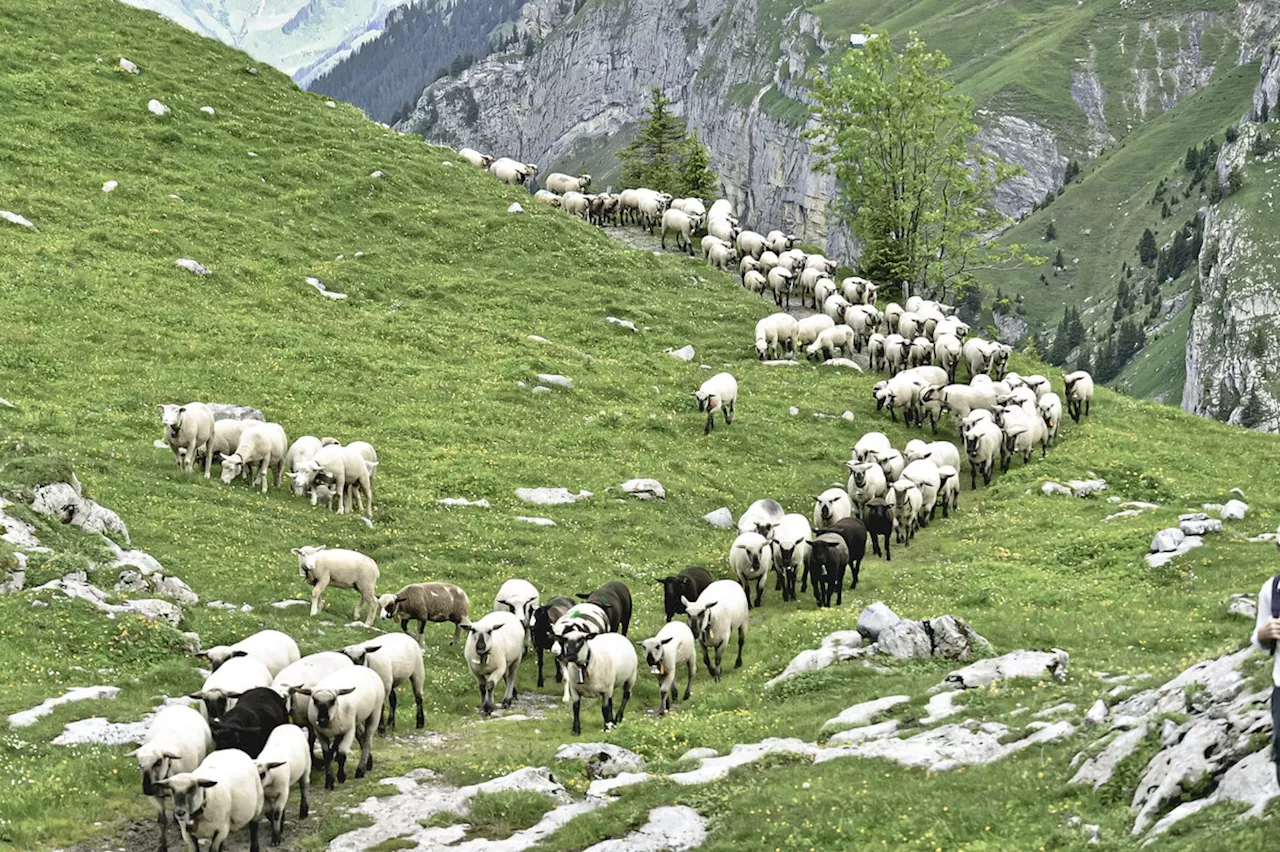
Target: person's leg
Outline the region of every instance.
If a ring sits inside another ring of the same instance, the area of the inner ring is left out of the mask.
[[[1273,687],[1271,695],[1271,707],[1272,729],[1271,737],[1273,753],[1272,757],[1276,770],[1277,784],[1280,785],[1280,687]]]

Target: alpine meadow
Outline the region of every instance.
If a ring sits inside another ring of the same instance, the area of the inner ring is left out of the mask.
[[[377,561],[376,595],[427,582],[457,584],[470,598],[469,620],[455,645],[453,623],[427,623],[421,637],[424,724],[415,728],[413,683],[398,677],[396,726],[372,738],[373,768],[358,778],[359,736],[343,782],[325,790],[323,751],[314,751],[307,818],[290,788],[280,849],[536,850],[1130,849],[1153,837],[1165,849],[1263,848],[1275,832],[1267,702],[1271,658],[1242,651],[1254,623],[1244,604],[1275,571],[1280,439],[1098,387],[1087,412],[1072,418],[1062,372],[1025,345],[1011,354],[1004,388],[1013,399],[1061,396],[1059,436],[971,487],[971,462],[954,407],[933,430],[875,392],[888,375],[865,358],[757,358],[756,323],[776,313],[773,299],[746,289],[738,257],[724,270],[668,244],[634,224],[598,225],[499,180],[455,151],[370,121],[357,107],[305,91],[266,63],[114,0],[5,0],[0,14],[0,390],[0,847],[16,849],[179,849],[200,814],[158,819],[140,780],[137,750],[157,709],[203,691],[212,649],[269,629],[289,634],[305,656],[402,633],[377,605],[371,629],[347,615],[361,594],[334,579],[312,617],[312,587],[293,550],[309,545],[358,551]],[[663,578],[699,564],[716,580],[738,581],[728,557],[739,531],[705,519],[723,507],[733,520],[766,497],[806,519],[826,489],[850,490],[851,447],[876,431],[904,454],[911,439],[958,446],[959,502],[882,558],[867,549],[855,587],[841,574],[841,602],[818,607],[811,590],[786,601],[767,575],[742,648],[708,626],[697,638],[728,641],[718,682],[698,649],[690,699],[682,663],[672,689],[682,698],[661,716],[658,678],[638,644],[665,627]],[[511,578],[533,582],[544,603],[625,582],[638,672],[622,721],[606,729],[597,696],[582,698],[580,736],[563,695],[600,675],[583,657],[584,676],[537,686],[537,651],[523,654],[513,705],[485,716],[469,658],[498,589]],[[324,510],[264,469],[267,490],[177,466],[157,407],[193,401],[251,407],[287,432],[376,446],[370,517]],[[1069,200],[1125,171],[1123,146],[1095,163],[1056,205],[1060,230],[1085,224]],[[695,186],[725,172],[692,119],[681,156]],[[268,844],[261,783],[248,774],[254,837],[233,819],[226,850]],[[737,379],[736,402],[711,406],[712,431],[694,393],[721,371]],[[1232,119],[1226,106],[1193,99],[1182,106],[1208,138]],[[1249,160],[1235,205],[1264,203],[1266,162]],[[1257,65],[1223,72],[1213,85],[1248,95]],[[1025,218],[1003,245],[1037,243],[1046,215]],[[536,505],[517,489],[567,488],[565,502]],[[871,4],[830,2],[819,9],[828,19]],[[1159,363],[1130,381],[1165,385]],[[1134,132],[1157,138],[1174,111]],[[210,803],[233,785],[221,780],[203,792]],[[899,295],[882,287],[877,314]],[[976,320],[970,338],[995,335]]]

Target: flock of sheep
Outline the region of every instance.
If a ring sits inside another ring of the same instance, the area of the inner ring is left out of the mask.
[[[935,436],[944,413],[952,416],[965,451],[948,441],[913,440],[897,451],[883,432],[866,433],[853,448],[846,487],[831,487],[815,497],[812,516],[787,512],[775,499],[756,500],[741,517],[727,558],[735,579],[718,579],[699,565],[661,579],[667,624],[636,648],[627,637],[632,617],[632,592],[622,581],[610,581],[588,594],[548,598],[528,579],[510,578],[500,587],[490,612],[472,622],[467,592],[448,582],[415,583],[378,596],[379,566],[365,553],[321,546],[295,547],[301,578],[312,586],[311,616],[319,614],[327,587],[356,590],[355,617],[371,627],[379,614],[403,630],[335,650],[302,656],[295,640],[271,629],[202,653],[213,669],[195,698],[200,708],[174,706],[159,711],[137,755],[145,793],[158,809],[162,850],[166,843],[166,796],[189,849],[204,837],[218,850],[230,832],[247,827],[254,851],[264,814],[278,844],[291,788],[299,787],[299,818],[306,818],[313,756],[319,742],[327,790],[346,780],[346,761],[358,743],[356,778],[371,770],[373,735],[395,725],[396,687],[409,680],[415,695],[418,727],[424,726],[422,637],[427,623],[453,623],[453,644],[465,632],[464,660],[477,681],[482,715],[493,713],[498,680],[504,681],[503,708],[516,700],[518,668],[532,646],[538,661],[537,687],[544,687],[544,654],[550,651],[565,702],[573,706],[573,732],[580,735],[582,698],[600,698],[605,730],[621,722],[643,663],[658,680],[660,714],[678,700],[677,673],[687,672],[683,698],[689,700],[699,655],[714,680],[721,680],[723,657],[736,636],[736,667],[741,667],[751,608],[761,606],[770,571],[785,603],[812,585],[817,606],[841,605],[845,573],[855,589],[869,536],[874,554],[890,560],[890,537],[904,546],[941,511],[946,518],[958,506],[961,464],[989,484],[997,458],[1006,470],[1015,454],[1027,461],[1038,444],[1043,454],[1058,435],[1064,402],[1076,421],[1089,410],[1094,384],[1087,372],[1068,373],[1062,398],[1044,376],[1021,376],[1007,370],[1010,347],[972,337],[950,307],[916,297],[878,309],[875,284],[856,277],[834,284],[835,262],[794,249],[792,235],[741,230],[726,201],[710,205],[645,190],[587,196],[590,178],[552,174],[539,199],[594,221],[627,221],[676,233],[678,246],[691,252],[695,231],[704,225],[703,256],[723,269],[737,268],[746,287],[788,305],[793,294],[822,311],[802,320],[778,312],[757,323],[754,345],[758,358],[832,357],[866,351],[872,368],[891,373],[873,389],[877,407],[920,428],[928,420]],[[288,471],[294,492],[349,514],[355,500],[371,518],[376,454],[371,444],[303,436],[289,445],[281,425],[253,420],[217,420],[208,405],[160,405],[167,443],[183,471],[220,462],[224,484],[244,475],[266,492],[271,472],[278,488]],[[693,393],[710,433],[716,411],[731,425],[739,389],[734,376],[720,372]],[[464,149],[458,154],[507,183],[522,184],[538,168]],[[962,362],[970,375],[967,385],[955,382]]]

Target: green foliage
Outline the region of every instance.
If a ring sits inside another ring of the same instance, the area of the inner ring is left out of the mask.
[[[1011,261],[1021,256],[1018,247],[996,249],[981,242],[979,234],[997,227],[1002,222],[991,201],[995,188],[1020,171],[983,152],[972,140],[977,133],[972,99],[957,93],[947,74],[950,64],[944,54],[928,51],[923,41],[911,33],[900,51],[894,48],[887,33],[867,32],[865,48],[847,51],[825,76],[815,73],[812,84],[819,126],[805,135],[813,141],[818,169],[834,173],[840,190],[837,213],[863,243],[862,270],[870,279],[895,283],[903,282],[914,291],[944,300],[983,266]]]
[[[1228,197],[1240,191],[1244,185],[1244,176],[1243,171],[1239,165],[1233,165],[1228,173],[1227,185],[1225,196]]]
[[[1056,252],[1053,263],[1054,269],[1063,270],[1066,268],[1065,259],[1062,251],[1059,247]]]
[[[636,187],[643,186],[666,191],[678,196],[709,198],[719,192],[719,178],[711,168],[709,151],[699,139],[696,131],[687,132],[685,121],[670,111],[671,100],[658,88],[653,88],[646,117],[641,123],[635,136],[626,149],[615,155],[623,161],[622,181],[625,186]]]
[[[1054,223],[1051,219],[1046,225],[1044,233],[1044,241],[1053,241],[1057,239],[1057,231]]]
[[[1225,133],[1225,141],[1229,144],[1236,142],[1239,134],[1238,126],[1233,125],[1226,128]]]
[[[679,169],[679,182],[680,192],[683,196],[705,199],[710,198],[719,193],[719,179],[716,173],[711,169],[709,152],[706,146],[700,141],[696,129],[688,134],[682,146]]]
[[[1154,233],[1148,228],[1143,231],[1138,246],[1139,259],[1142,265],[1150,267],[1158,257],[1158,248],[1156,242]]]
[[[1073,159],[1069,161],[1065,171],[1063,181],[1064,186],[1073,182],[1079,176],[1081,169],[1079,162]]]

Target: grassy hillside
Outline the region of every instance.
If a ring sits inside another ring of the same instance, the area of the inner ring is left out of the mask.
[[[288,548],[311,542],[359,548],[379,560],[382,590],[429,578],[459,582],[481,612],[504,578],[528,576],[550,597],[620,577],[636,592],[635,637],[650,635],[663,621],[656,577],[696,562],[724,577],[730,537],[700,519],[721,504],[737,512],[766,494],[807,513],[811,495],[843,476],[842,460],[863,430],[886,428],[899,445],[909,436],[870,405],[872,376],[758,365],[750,347],[751,324],[770,307],[698,262],[625,250],[584,224],[548,211],[505,212],[522,194],[467,168],[442,166],[453,154],[379,129],[350,108],[332,109],[236,52],[105,0],[0,7],[0,71],[9,119],[0,129],[0,207],[26,215],[40,230],[0,227],[0,393],[19,407],[1,411],[0,491],[11,494],[72,464],[89,492],[128,521],[134,541],[208,599],[253,604],[251,614],[193,606],[182,624],[212,646],[268,625],[290,631],[308,653],[365,636],[343,625],[352,594],[330,589],[323,618],[268,604],[308,595]],[[817,737],[823,720],[855,701],[903,692],[919,696],[953,666],[938,662],[832,668],[769,694],[761,685],[827,632],[852,627],[861,606],[881,598],[909,618],[956,612],[1003,650],[1060,646],[1073,655],[1067,684],[1011,684],[969,696],[977,717],[1072,700],[1085,707],[1108,688],[1091,671],[1169,673],[1242,642],[1247,626],[1224,615],[1225,595],[1255,589],[1272,570],[1272,549],[1243,541],[1280,520],[1271,480],[1280,442],[1102,392],[1087,423],[1069,426],[1047,460],[1016,467],[886,564],[869,558],[858,590],[838,609],[818,611],[808,599],[783,606],[771,590],[753,619],[745,666],[717,685],[700,676],[693,701],[662,721],[645,714],[657,691],[646,675],[624,724],[606,738],[642,753],[662,772],[690,746],[726,747],[771,736]],[[579,849],[643,821],[649,805],[680,800],[711,818],[709,849],[898,846],[992,849],[1083,846],[1083,837],[1063,825],[1066,810],[1102,824],[1109,843],[1127,835],[1133,770],[1098,795],[1064,785],[1079,741],[1068,741],[984,767],[932,777],[876,761],[759,764],[707,789],[646,784],[547,840],[544,849]],[[150,818],[125,747],[65,749],[48,744],[65,722],[95,714],[125,720],[200,683],[175,630],[102,615],[44,592],[0,597],[0,718],[72,686],[106,682],[123,687],[118,701],[66,705],[32,728],[0,730],[0,844],[29,850],[118,835],[123,822]],[[323,513],[275,489],[267,495],[183,476],[152,442],[160,433],[155,404],[199,398],[257,405],[289,431],[372,441],[381,453],[374,526]],[[431,746],[409,735],[377,741],[378,777],[425,765],[456,782],[483,780],[522,765],[545,765],[570,734],[570,713],[556,702],[542,721],[475,727],[474,682],[442,627],[429,629],[427,727],[450,738]],[[1252,503],[1250,518],[1165,570],[1149,570],[1140,558],[1155,530],[1239,485]],[[1161,502],[1161,511],[1106,525],[1107,502],[1041,497],[1038,482],[1090,472],[1108,479],[1112,496]],[[710,372],[728,366],[743,386],[736,423],[705,438],[689,395]],[[313,799],[313,817],[294,844],[310,850],[352,823],[339,808],[382,790],[372,777]],[[55,554],[32,560],[36,582],[103,558],[98,545],[68,528],[39,525]],[[1202,816],[1170,846],[1258,842],[1270,822],[1236,823],[1220,809]],[[596,493],[576,506],[537,509],[518,503],[513,489],[544,484]],[[623,500],[608,488],[635,476],[656,476],[668,489],[665,503]],[[532,395],[538,372],[569,375],[575,388]],[[437,498],[488,498],[491,510],[443,508]],[[303,282],[309,275],[351,298],[330,303]],[[199,279],[173,265],[180,256],[202,261],[214,274]],[[689,342],[699,353],[689,365],[661,353]],[[122,53],[144,69],[138,77],[111,70]],[[596,705],[583,708],[585,736],[599,736]],[[604,322],[608,314],[634,320],[638,335]],[[516,521],[529,513],[554,518],[554,529]],[[163,120],[145,111],[151,97],[173,108]],[[855,422],[811,417],[851,409]],[[533,691],[532,665],[524,668],[520,688]]]

